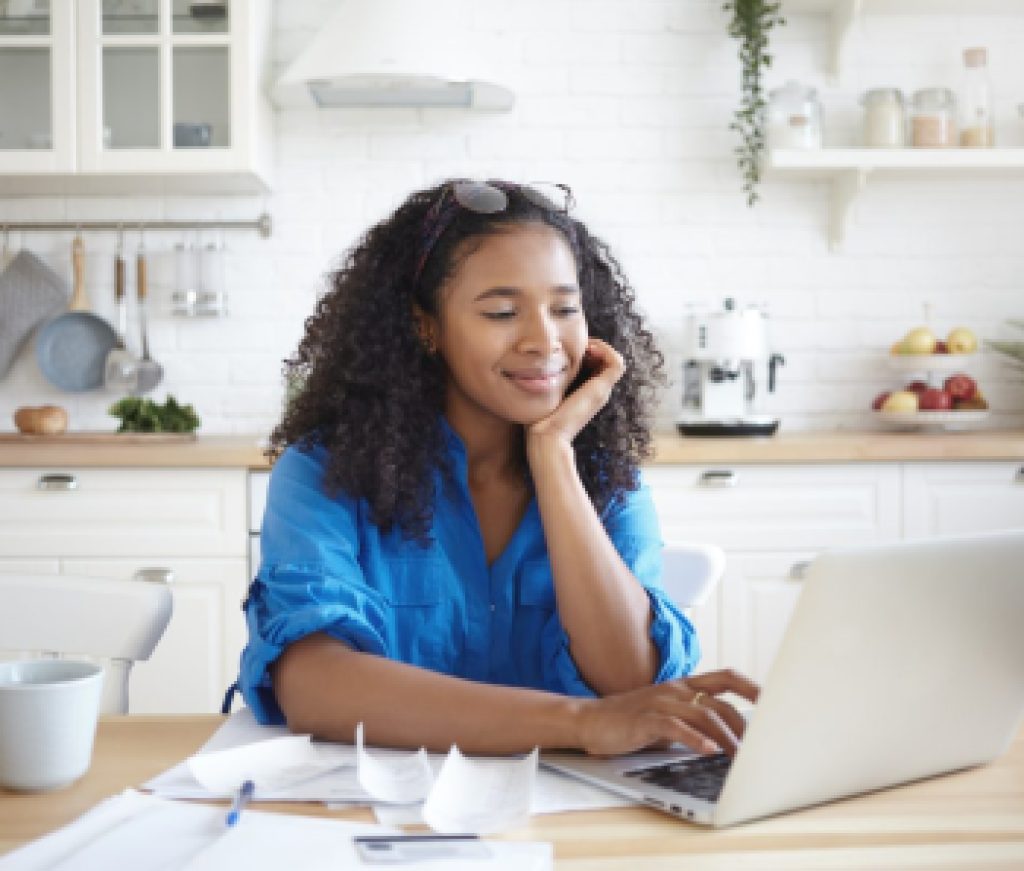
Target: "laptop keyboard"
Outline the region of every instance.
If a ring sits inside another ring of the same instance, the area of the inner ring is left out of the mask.
[[[632,770],[624,773],[627,777],[635,777],[644,782],[681,793],[695,796],[709,802],[717,802],[732,760],[727,754],[721,753],[667,763],[653,767]]]

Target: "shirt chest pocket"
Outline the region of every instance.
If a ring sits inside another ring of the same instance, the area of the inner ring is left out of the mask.
[[[428,607],[438,605],[442,597],[442,587],[444,583],[443,568],[436,560],[414,559],[391,559],[387,561],[388,583],[383,595],[393,607],[406,608]]]
[[[517,595],[518,604],[523,607],[543,609],[548,611],[555,610],[556,602],[552,569],[549,560],[545,559],[526,561],[520,570]]]
[[[387,579],[381,591],[389,606],[393,649],[401,661],[439,671],[449,672],[464,643],[465,630],[449,586],[449,579],[444,565],[437,560],[423,559],[388,559],[387,564]]]

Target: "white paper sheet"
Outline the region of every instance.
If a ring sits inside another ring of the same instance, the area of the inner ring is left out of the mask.
[[[370,754],[365,748],[363,723],[359,723],[356,730],[356,747],[357,775],[360,783],[374,801],[402,804],[418,803],[424,800],[430,792],[434,781],[434,773],[426,750],[422,747],[418,752],[384,756]]]
[[[245,780],[252,780],[265,793],[279,792],[354,763],[355,755],[352,748],[340,744],[312,743],[309,735],[280,737],[228,749],[198,754],[188,759],[186,763],[195,780],[212,794],[224,797],[232,795]]]
[[[527,823],[538,760],[537,748],[521,759],[507,759],[467,758],[453,745],[432,790],[423,805],[422,817],[435,831],[448,833],[469,832],[483,834],[521,827]]]
[[[311,741],[305,736],[292,736],[285,727],[260,727],[247,708],[233,714],[189,762],[183,762],[144,784],[162,798],[208,799],[231,795],[246,778],[255,780],[255,801],[322,801],[334,806],[375,803],[374,792],[382,797],[376,801],[419,802],[429,789],[427,767],[431,770],[429,779],[436,781],[449,759],[443,755],[378,748],[363,748],[363,779],[372,785],[372,792],[366,789],[358,771],[359,749],[348,745]],[[633,803],[606,791],[553,772],[541,770],[535,774],[528,808],[533,814],[621,806]],[[394,826],[423,822],[421,803],[379,806],[375,811],[379,822]],[[503,765],[515,770],[517,760],[487,759],[491,788]],[[266,774],[272,768],[267,759],[281,764],[286,771],[280,775]],[[208,785],[204,786],[192,772],[196,766]],[[306,780],[294,779],[312,773]],[[496,831],[491,826],[480,831]]]
[[[530,808],[530,815],[633,806],[641,803],[545,767],[542,760],[535,777]],[[422,814],[422,804],[409,805],[375,804],[372,809],[378,823],[390,826],[406,826],[425,824]]]
[[[173,868],[188,871],[282,871],[310,871],[372,868],[360,862],[351,839],[358,834],[398,834],[381,826],[367,824],[245,810],[238,824],[228,829],[224,824],[224,809],[167,801],[130,790],[101,803],[70,825],[0,858],[0,871],[108,871],[125,867],[137,871],[166,871]],[[534,871],[552,868],[551,844],[488,841],[489,858],[458,863],[459,871]],[[414,871],[424,864],[387,864],[388,871]]]

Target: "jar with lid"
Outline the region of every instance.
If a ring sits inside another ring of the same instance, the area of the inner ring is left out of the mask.
[[[960,145],[967,147],[992,147],[994,143],[994,132],[992,102],[992,90],[987,65],[987,52],[985,48],[978,47],[965,49],[964,54],[965,71],[963,78],[961,97],[961,124]]]
[[[771,148],[808,149],[822,148],[823,128],[823,110],[815,89],[802,85],[795,81],[789,81],[782,87],[771,91],[769,95],[768,114],[768,143]]]
[[[863,145],[869,147],[901,147],[905,145],[906,120],[905,101],[901,90],[894,88],[879,88],[866,91],[860,102],[864,107]]]
[[[957,107],[956,98],[953,92],[947,88],[936,87],[918,90],[913,94],[911,116],[911,138],[913,147],[955,147],[958,143],[956,116]]]

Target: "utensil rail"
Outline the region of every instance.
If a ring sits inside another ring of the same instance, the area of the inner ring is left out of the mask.
[[[135,230],[148,231],[219,230],[256,230],[263,239],[269,238],[272,233],[272,220],[269,213],[263,212],[254,219],[165,220],[87,220],[73,221],[69,220],[55,221],[0,221],[0,233],[46,231],[116,231]]]

